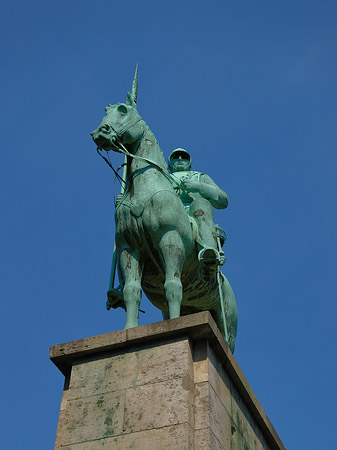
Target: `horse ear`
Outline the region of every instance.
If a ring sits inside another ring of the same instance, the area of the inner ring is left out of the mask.
[[[132,107],[136,108],[136,104],[133,99],[130,93],[128,91],[127,96],[126,103],[128,106],[132,106]]]

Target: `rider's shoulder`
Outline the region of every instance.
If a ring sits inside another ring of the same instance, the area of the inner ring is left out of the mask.
[[[211,185],[215,184],[215,183],[211,177],[204,173],[200,173],[200,181],[201,181],[207,184],[213,184]]]
[[[200,178],[204,175],[204,173],[196,171],[189,171],[189,178],[197,178],[199,182]]]

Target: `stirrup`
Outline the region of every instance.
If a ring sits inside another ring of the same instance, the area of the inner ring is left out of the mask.
[[[220,263],[221,267],[226,261],[226,258],[223,251],[222,250],[219,252],[220,258]]]
[[[107,292],[107,296],[106,309],[110,311],[111,308],[116,309],[119,307],[123,308],[125,310],[126,308],[124,302],[122,287],[118,285],[118,288],[113,288]]]
[[[200,263],[201,272],[203,280],[207,282],[211,280],[214,277],[221,262],[220,255],[218,251],[211,247],[207,247],[200,250],[198,255],[198,259]]]

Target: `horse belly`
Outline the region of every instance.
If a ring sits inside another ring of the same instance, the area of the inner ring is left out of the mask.
[[[219,302],[219,292],[217,280],[213,279],[212,281],[206,282],[202,280],[199,274],[198,268],[192,276],[188,276],[189,274],[183,273],[182,279],[183,289],[183,294],[182,309],[192,307],[196,308],[199,310],[204,310],[217,309]]]
[[[217,310],[219,306],[219,288],[216,280],[207,283],[201,280],[199,273],[197,264],[192,264],[193,270],[187,272],[183,271],[182,275],[183,295],[181,310],[181,314],[183,315],[206,310]],[[146,267],[143,275],[142,286],[147,297],[151,302],[155,306],[164,312],[168,312],[168,306],[165,298],[164,287],[164,276],[163,272],[159,273],[154,270],[150,267]]]

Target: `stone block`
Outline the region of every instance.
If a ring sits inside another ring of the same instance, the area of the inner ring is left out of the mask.
[[[68,399],[66,408],[62,412],[60,416],[59,430],[57,437],[57,448],[61,448],[67,445],[75,443],[82,443],[94,440],[122,434],[123,428],[123,423],[125,399],[125,393],[122,391],[87,397],[80,399],[70,400]]]
[[[194,383],[209,382],[229,413],[231,410],[231,382],[228,374],[227,373],[211,347],[207,341],[201,341],[196,343],[193,350],[194,364]]]
[[[211,427],[210,426],[209,391],[209,382],[203,382],[201,383],[195,384],[194,393],[194,426],[195,430],[204,429]]]
[[[193,359],[194,381],[196,383],[209,382],[209,372],[208,349],[208,344],[207,340],[202,340],[200,341],[194,342],[193,349]]]
[[[176,378],[182,378],[186,376],[191,376],[193,369],[193,363],[190,343],[188,338],[182,337],[175,340],[163,341],[154,345],[149,345],[136,352],[138,360],[138,370],[137,385],[142,385],[169,380]]]
[[[215,436],[210,429],[198,429],[200,430],[195,430],[194,437],[194,450],[228,450],[223,446],[221,444]]]
[[[231,381],[221,362],[217,359],[213,350],[210,346],[208,349],[208,359],[209,363],[208,367],[209,375],[209,382],[213,389],[216,393],[219,399],[229,414],[231,414],[231,402],[232,392],[231,394],[232,385]]]
[[[193,424],[192,410],[193,394],[193,383],[187,375],[186,377],[158,383],[131,388],[126,391],[124,422],[123,433],[130,433],[183,423],[188,423]]]
[[[72,369],[71,374],[68,398],[76,399],[96,395],[103,394],[107,392],[120,391],[134,385],[137,377],[137,357],[135,353],[119,353],[115,355],[98,358],[92,357],[74,362]]]
[[[172,319],[145,325],[126,330],[127,334],[127,340],[131,343],[137,341],[148,342],[154,339],[158,341],[160,338],[177,337],[182,334],[185,334],[188,329],[188,335],[194,338],[201,339],[209,336],[209,326],[204,325],[211,323],[215,325],[214,329],[216,329],[215,323],[208,311],[204,311],[197,314],[186,315],[176,319]]]
[[[189,375],[192,369],[192,361],[190,347],[188,339],[181,338],[175,342],[169,341],[157,346],[142,347],[138,348],[131,352],[118,353],[113,355],[99,358],[93,357],[82,359],[74,363],[72,368],[70,385],[68,397],[73,399],[112,391],[125,389],[140,385],[158,382]]]
[[[163,427],[159,429],[149,430],[103,439],[83,443],[74,444],[67,446],[61,448],[67,450],[145,450],[194,450],[193,439],[193,431],[189,424],[180,424],[175,426]]]
[[[115,332],[78,340],[56,345],[50,347],[50,358],[58,367],[65,376],[69,375],[74,359],[83,356],[87,356],[91,354],[96,354],[99,352],[107,352],[116,348],[122,348],[126,346],[127,339],[126,338],[126,330],[120,330]]]
[[[243,401],[236,388],[232,384],[231,391],[231,415],[233,422],[233,428],[235,431],[236,440],[242,440],[249,449],[264,450],[271,450],[265,439],[259,427],[253,418],[245,403]]]
[[[194,376],[196,397],[195,400],[195,426],[196,430],[208,424],[214,435],[223,446],[224,444],[226,449],[238,448],[238,449],[246,447],[247,450],[251,448],[255,450],[269,449],[268,445],[259,427],[242,398],[235,387],[218,356],[210,345],[208,341],[200,341],[194,344]]]
[[[231,428],[232,422],[230,416],[209,382],[204,382],[195,385],[195,430],[210,430],[222,446],[226,449],[230,449]]]

